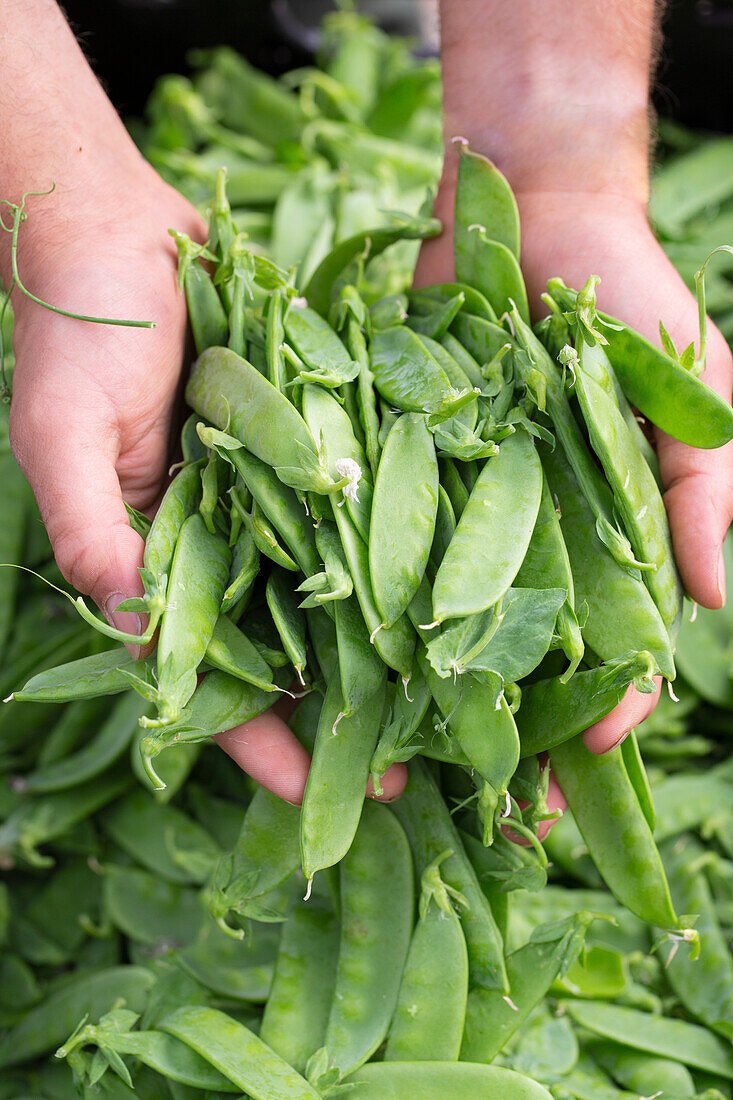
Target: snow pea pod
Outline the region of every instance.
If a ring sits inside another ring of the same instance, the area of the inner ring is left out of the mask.
[[[374,802],[367,802],[353,843],[341,866],[341,938],[334,996],[326,1032],[323,1061],[329,1070],[336,1069],[341,1079],[368,1059],[384,1040],[396,1005],[401,977],[409,947],[413,913],[413,877],[409,845],[402,827],[386,807]]]
[[[441,865],[441,875],[446,884],[460,893],[468,903],[459,913],[467,945],[471,983],[486,988],[497,988],[509,992],[501,937],[488,902],[482,891],[475,873],[469,861],[449,811],[435,783],[423,762],[416,758],[410,762],[408,780],[404,793],[392,808],[408,835],[417,873],[421,874],[426,867],[448,849],[453,853]]]
[[[458,278],[475,286],[472,278],[459,274],[459,268],[466,268],[471,275],[474,238],[471,232],[471,226],[477,223],[484,228],[489,238],[502,244],[518,261],[520,253],[520,222],[516,200],[507,180],[492,161],[470,149],[467,142],[461,141],[455,208],[454,246]]]
[[[503,441],[496,457],[487,461],[480,473],[444,558],[438,570],[433,587],[433,610],[436,621],[474,614],[492,606],[510,586],[522,563],[536,522],[542,491],[542,470],[532,436],[520,429]],[[474,577],[473,584],[465,583],[468,576]]]
[[[303,380],[321,384],[329,388],[335,388],[355,378],[358,371],[358,365],[352,358],[344,345],[329,323],[319,313],[296,300],[291,300],[285,314],[284,325],[286,336],[305,365],[300,374]]]
[[[206,648],[205,659],[208,664],[265,691],[276,691],[277,687],[273,682],[273,675],[270,667],[247,636],[224,615],[220,615],[214,628],[213,635]]]
[[[447,374],[435,357],[429,352],[419,335],[403,325],[397,325],[376,332],[369,345],[370,362],[376,388],[384,399],[396,407],[408,412],[437,412],[456,403],[459,392],[453,387]]]
[[[105,914],[113,925],[134,941],[155,948],[163,944],[181,947],[193,941],[201,928],[204,916],[197,893],[183,885],[163,880],[145,870],[108,864],[104,868],[103,906]]]
[[[304,683],[303,673],[307,663],[306,634],[306,622],[304,612],[299,609],[296,595],[284,572],[274,569],[268,578],[266,586],[266,600],[283,647],[301,683]]]
[[[514,342],[511,334],[494,320],[462,310],[456,317],[451,327],[450,332],[481,366],[490,363],[507,344],[511,347]]]
[[[405,323],[416,332],[438,341],[447,330],[457,313],[464,304],[465,300],[462,292],[450,298],[440,299],[432,299],[423,297],[418,292],[417,296],[413,295],[410,300],[411,311]]]
[[[440,879],[440,857],[423,872],[419,919],[412,936],[384,1056],[385,1061],[457,1061],[460,1052],[468,992],[468,960],[465,939],[454,905],[464,901]]]
[[[357,402],[359,410],[359,416],[364,432],[366,453],[371,471],[372,479],[376,478],[381,450],[379,442],[379,420],[377,412],[373,375],[371,371],[366,340],[357,317],[350,311],[346,323],[344,338],[350,354],[359,364],[359,373],[357,379]],[[352,288],[345,288],[342,297],[347,294]]]
[[[733,438],[733,411],[728,403],[702,381],[640,335],[619,321],[599,311],[597,315],[603,326],[603,334],[607,342],[606,353],[628,400],[661,430],[687,445],[702,448],[718,448]],[[577,293],[564,286],[561,280],[551,279],[547,289],[562,308],[571,311],[576,309]]]
[[[210,275],[198,261],[203,249],[185,234],[172,230],[171,234],[175,239],[178,251],[179,285],[185,291],[189,322],[197,355],[209,347],[225,344],[228,337],[228,320],[226,311]]]
[[[369,634],[356,598],[352,595],[334,604],[334,615],[339,657],[339,670],[345,715],[354,713],[381,688],[383,680],[383,665],[374,648],[370,643]]]
[[[219,1010],[202,1006],[185,1006],[176,1010],[160,1022],[160,1028],[184,1042],[255,1100],[318,1100],[318,1094],[307,1081],[247,1028]]]
[[[440,344],[452,357],[469,380],[471,385],[483,391],[486,381],[481,372],[480,365],[455,337],[451,332],[445,332],[440,339]]]
[[[413,290],[407,295],[411,306],[415,305],[419,309],[427,306],[429,302],[438,302],[463,295],[463,304],[461,308],[471,314],[496,322],[497,318],[494,311],[485,296],[478,290],[469,284],[456,282],[449,282],[436,284]]]
[[[380,461],[372,505],[369,545],[369,568],[375,600],[385,625],[391,626],[402,616],[416,593],[426,567],[433,538],[438,500],[438,466],[433,439],[422,415],[406,413],[399,418],[390,432]],[[395,522],[395,517],[400,517],[399,526]]]
[[[481,225],[474,223],[467,232],[474,238],[472,253],[460,257],[456,252],[457,274],[473,284],[485,295],[496,315],[500,317],[511,308],[515,309],[528,325],[530,320],[527,293],[519,263],[512,251],[499,241],[492,239]]]
[[[297,489],[324,492],[330,489],[330,482],[322,466],[317,446],[303,419],[289,400],[252,365],[229,349],[219,347],[206,350],[194,364],[186,390],[186,399],[191,407],[223,431],[229,431],[250,451],[273,469],[281,481]]]
[[[628,776],[619,748],[600,756],[592,753],[577,738],[549,750],[550,763],[591,855],[607,885],[617,898],[641,919],[665,929],[680,929],[680,924],[672,903],[662,862],[650,829]]]
[[[135,676],[152,684],[153,659],[137,659],[132,657],[126,648],[119,646],[102,653],[92,654],[35,674],[20,690],[13,693],[13,699],[21,701],[54,702],[67,702],[71,700],[94,698],[100,696],[118,694],[129,689],[130,683],[124,672],[130,672]]]
[[[675,631],[680,619],[682,607],[682,590],[675,565],[666,510],[654,476],[629,431],[616,401],[611,380],[605,366],[606,356],[599,343],[592,347],[584,339],[580,344],[575,389],[589,434],[591,444],[602,465],[613,491],[615,503],[638,559],[653,565],[654,570],[644,570],[644,580],[652,595],[668,630]]]
[[[236,619],[239,611],[248,598],[254,581],[259,573],[260,555],[252,534],[247,527],[242,526],[232,546],[232,558],[228,585],[222,598],[220,613],[231,615]]]
[[[299,1072],[304,1073],[310,1055],[323,1044],[335,987],[339,940],[339,926],[334,914],[312,900],[308,903],[295,906],[290,912],[281,937],[273,981],[262,1019],[260,1038]]]
[[[410,1100],[419,1096],[421,1100],[474,1100],[478,1097],[499,1097],[503,1100],[552,1100],[551,1095],[542,1085],[512,1070],[466,1062],[388,1062],[382,1063],[374,1062],[362,1067],[349,1078],[342,1091],[334,1091],[335,1096],[351,1097],[355,1100]]]
[[[310,880],[317,870],[334,865],[348,852],[357,829],[364,805],[371,758],[377,742],[384,703],[386,678],[383,674],[382,684],[376,694],[353,714],[339,718],[343,714],[344,706],[339,677],[334,676],[329,682],[319,720],[312,762],[305,789],[301,814],[300,837],[302,866],[305,877]]]
[[[613,1076],[616,1081],[633,1092],[642,1095],[649,1095],[661,1088],[663,1095],[670,1095],[679,1100],[695,1100],[695,1085],[689,1070],[679,1061],[644,1054],[621,1048],[616,1044],[601,1040],[597,1040],[589,1046],[593,1059]]]

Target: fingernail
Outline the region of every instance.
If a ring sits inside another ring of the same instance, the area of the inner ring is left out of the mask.
[[[105,602],[103,611],[109,623],[117,629],[129,634],[138,635],[142,633],[142,625],[140,615],[133,612],[117,612],[116,607],[127,598],[123,593],[115,592],[110,595]]]
[[[718,565],[718,589],[721,602],[721,606],[724,606],[726,601],[726,577],[725,562],[722,548],[721,546]]]
[[[605,750],[599,755],[605,755],[613,751],[620,746],[629,734],[634,727],[630,727],[622,732],[615,742]]]

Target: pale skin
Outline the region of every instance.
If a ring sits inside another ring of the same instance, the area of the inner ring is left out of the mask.
[[[186,347],[186,306],[176,284],[175,247],[167,231],[171,225],[202,241],[207,229],[196,211],[142,160],[88,65],[54,0],[5,0],[0,7],[0,103],[3,120],[0,195],[17,202],[23,192],[57,184],[49,198],[29,200],[29,219],[21,231],[20,274],[36,294],[68,310],[157,321],[154,331],[95,326],[59,317],[16,295],[16,361],[11,420],[11,444],[33,487],[62,572],[72,586],[89,595],[115,624],[137,633],[138,616],[114,614],[121,599],[141,592],[142,541],[129,527],[122,500],[151,513],[164,487]],[[601,275],[598,303],[657,342],[660,316],[680,347],[697,335],[695,303],[655,241],[644,214],[648,193],[648,93],[655,19],[653,0],[585,0],[580,5],[563,0],[444,0],[442,7],[446,166],[436,205],[444,234],[423,248],[416,278],[423,283],[451,278],[451,209],[458,134],[499,163],[517,194],[523,226],[522,264],[536,315],[543,311],[539,296],[549,275],[561,275],[569,285],[581,286],[589,274]],[[704,607],[719,608],[726,598],[720,546],[733,514],[733,450],[699,451],[656,436],[677,560],[687,593]],[[253,721],[216,737],[223,749],[252,777],[293,803],[301,799],[310,760],[287,727],[282,703]],[[586,745],[595,752],[608,751],[651,711],[657,696],[639,696],[632,688],[620,706],[585,733]],[[733,369],[726,343],[711,329],[705,381],[729,401]],[[397,798],[405,782],[405,766],[397,765],[383,778],[384,799]],[[9,237],[0,241],[0,275],[7,284],[10,265]],[[562,808],[562,796],[553,780],[549,803]]]

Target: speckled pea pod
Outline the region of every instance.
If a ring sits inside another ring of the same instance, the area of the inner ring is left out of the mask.
[[[551,1100],[551,1094],[541,1085],[527,1077],[508,1069],[465,1062],[427,1062],[381,1063],[375,1062],[364,1066],[351,1076],[341,1090],[335,1090],[334,1097],[351,1097],[355,1100],[406,1100],[415,1096],[423,1100],[475,1100],[479,1097],[499,1097],[503,1100]]]

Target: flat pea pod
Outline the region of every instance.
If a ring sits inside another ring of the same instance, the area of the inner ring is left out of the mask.
[[[416,757],[408,766],[408,781],[404,793],[392,808],[408,835],[417,873],[421,875],[427,866],[448,849],[453,853],[441,863],[441,875],[446,884],[461,894],[468,903],[459,913],[467,945],[471,983],[488,989],[497,988],[509,993],[502,940],[488,902],[482,891],[449,811],[425,764]]]
[[[146,711],[148,704],[129,692],[114,706],[96,736],[76,752],[58,761],[40,768],[23,778],[24,789],[32,794],[63,790],[76,786],[95,777],[112,765],[127,749],[138,728],[138,720]]]
[[[369,568],[375,600],[386,626],[391,626],[404,614],[419,586],[426,567],[433,538],[438,500],[438,466],[433,439],[422,415],[406,413],[399,418],[388,435],[379,466],[372,505],[369,545]]]
[[[325,1036],[328,1069],[337,1068],[340,1077],[344,1077],[368,1059],[384,1040],[397,1002],[400,980],[409,948],[413,910],[413,873],[409,845],[402,827],[386,807],[374,802],[367,802],[353,843],[341,866],[341,936],[334,997]]]
[[[612,382],[605,366],[606,356],[600,344],[592,346],[581,340],[575,388],[589,434],[591,444],[613,489],[615,503],[638,559],[654,566],[652,570],[644,570],[644,579],[668,630],[674,631],[679,623],[682,607],[682,591],[674,561],[667,513],[656,480],[627,427],[614,395]]]
[[[114,925],[135,942],[154,947],[165,944],[181,947],[193,941],[201,928],[204,916],[197,894],[185,886],[164,880],[144,870],[110,864],[104,867],[104,912]]]
[[[460,518],[469,498],[469,493],[456,467],[455,461],[448,457],[441,457],[439,464],[441,487],[445,489],[456,519]]]
[[[528,324],[530,315],[526,288],[518,260],[512,251],[499,241],[492,239],[482,226],[474,223],[467,232],[474,237],[473,250],[470,257],[466,256],[460,261],[456,254],[456,262],[466,264],[456,271],[476,286],[487,298],[497,316],[501,316],[513,307]]]
[[[661,859],[650,829],[627,773],[620,748],[602,755],[593,754],[577,738],[549,750],[550,763],[595,864],[612,893],[637,916],[651,924],[667,929],[680,928],[679,921],[673,907]]]
[[[189,321],[197,354],[201,354],[206,348],[225,344],[228,337],[228,320],[226,311],[210,275],[195,258],[186,264],[183,282],[185,290]]]
[[[411,304],[416,301],[439,301],[459,295],[463,295],[463,309],[472,314],[495,322],[497,318],[489,302],[481,292],[469,284],[456,282],[446,282],[419,288],[410,292],[408,296]]]
[[[652,662],[651,654],[643,653],[632,654],[614,666],[601,665],[593,669],[576,672],[568,682],[559,677],[536,681],[523,688],[521,705],[516,718],[521,743],[520,754],[522,758],[548,750],[579,734],[614,708],[623,698],[630,683],[639,677],[648,676]]]
[[[440,858],[423,872],[419,919],[412,936],[384,1056],[384,1061],[458,1061],[464,1027],[468,989],[468,960],[465,938],[453,903],[461,904],[461,897],[453,898],[440,877]]]
[[[728,1044],[703,1027],[681,1020],[663,1017],[623,1006],[584,1000],[567,1000],[560,1003],[576,1023],[602,1037],[613,1040],[624,1046],[681,1062],[686,1065],[728,1079],[733,1079],[733,1055]]]
[[[436,621],[475,614],[492,606],[510,586],[522,563],[536,522],[542,491],[542,470],[533,439],[528,433],[520,429],[501,443],[498,455],[487,461],[480,473],[444,558],[438,570],[433,587],[433,610]]]
[[[169,576],[175,548],[182,524],[187,517],[195,513],[198,508],[201,495],[201,474],[205,464],[205,458],[181,468],[168,487],[154,518],[146,540],[143,558],[144,567],[156,575]]]
[[[456,270],[459,279],[474,285],[472,265],[472,248],[474,241],[470,227],[477,223],[481,225],[490,239],[501,243],[518,261],[520,253],[520,224],[517,203],[508,181],[491,160],[473,151],[465,142],[461,145],[458,169],[458,178],[455,202],[455,220],[454,243]],[[461,274],[459,269],[466,268],[467,274]]]
[[[219,1010],[202,1006],[186,1006],[176,1010],[160,1022],[160,1028],[184,1042],[255,1100],[318,1100],[318,1094],[308,1082],[246,1027]]]
[[[339,718],[343,713],[343,700],[339,678],[335,676],[329,682],[319,720],[312,762],[304,792],[300,825],[300,838],[302,870],[309,881],[317,871],[334,865],[345,856],[351,846],[363,811],[371,759],[378,739],[385,695],[386,677],[373,697],[353,714]]]
[[[229,431],[250,451],[273,469],[281,481],[297,489],[325,492],[331,487],[321,464],[317,446],[303,419],[289,400],[253,366],[230,349],[217,347],[205,351],[194,364],[186,390],[186,399],[193,409],[223,431]]]
[[[58,665],[53,668],[37,673],[28,680],[21,689],[13,693],[13,698],[20,701],[53,702],[61,703],[79,699],[88,699],[100,696],[118,694],[129,689],[130,683],[125,674],[129,670],[134,676],[153,684],[152,671],[154,661],[150,659],[135,659],[126,648],[119,646],[112,649]]]
[[[354,378],[357,365],[340,339],[325,319],[317,311],[291,300],[285,314],[284,323],[286,337],[307,367],[303,376],[313,382],[321,380],[319,376],[323,374],[322,383],[332,388]]]
[[[176,720],[196,689],[197,671],[214,631],[229,573],[230,551],[224,539],[208,532],[202,517],[196,513],[184,520],[175,549],[166,596],[166,609],[162,619],[156,655],[158,674],[157,702],[160,716],[154,721],[166,724]]]
[[[588,616],[583,627],[584,640],[602,660],[610,660],[635,651],[651,652],[661,674],[674,679],[674,663],[669,635],[648,590],[639,576],[632,575],[614,560],[599,539],[594,515],[582,492],[568,460],[557,447],[554,452],[544,449],[542,459],[550,487],[558,502],[562,532],[567,547],[574,579],[576,601],[579,607],[585,600],[588,608]]]
[[[334,603],[334,616],[339,658],[339,670],[344,710],[347,715],[355,712],[381,688],[383,680],[383,664],[369,638],[369,634],[356,597],[352,595]]]
[[[490,320],[483,316],[461,311],[456,317],[451,327],[451,333],[482,367],[492,361],[507,344],[513,345],[511,334],[494,320]]]
[[[0,1042],[0,1067],[14,1066],[34,1059],[53,1050],[61,1044],[77,1025],[85,1013],[96,1019],[106,1012],[118,998],[123,997],[128,1007],[134,1011],[142,1011],[148,993],[154,981],[154,974],[147,968],[127,965],[91,972],[79,972],[68,979],[61,988],[48,994],[42,1003],[28,1012],[21,1021],[4,1034]]]
[[[552,1100],[551,1095],[543,1086],[516,1072],[508,1069],[465,1062],[373,1062],[362,1067],[348,1079],[343,1091],[344,1099],[347,1095],[356,1100],[414,1100],[417,1096],[422,1100],[475,1100],[479,1097],[499,1097],[503,1100]]]
[[[509,1001],[497,990],[475,989],[469,993],[466,1014],[466,1027],[460,1056],[464,1061],[490,1063],[526,1020],[530,1013],[546,996],[555,980],[565,972],[582,948],[586,930],[592,919],[590,914],[579,913],[562,927],[549,930],[546,936],[538,933],[536,938],[507,956],[507,971],[511,992]]]
[[[297,572],[298,566],[296,562],[280,544],[277,535],[265,518],[256,501],[252,501],[252,510],[249,512],[237,489],[233,488],[231,492],[232,503],[236,514],[250,533],[257,549],[260,553],[282,568]]]
[[[363,262],[374,257],[396,242],[402,240],[426,239],[437,235],[441,230],[440,222],[432,218],[411,219],[407,224],[393,228],[380,228],[359,233],[340,242],[321,262],[311,276],[303,294],[311,307],[323,315],[327,315],[332,298],[339,292],[340,279],[353,260],[359,257]]]
[[[324,1039],[335,986],[339,939],[339,926],[334,914],[312,899],[309,903],[299,904],[291,910],[282,932],[273,981],[262,1019],[260,1038],[299,1072],[304,1073],[311,1054],[322,1046]]]
[[[632,729],[620,745],[621,752],[626,772],[633,787],[645,818],[650,829],[655,832],[656,816],[650,783],[641,753],[636,731]]]
[[[477,360],[462,345],[451,332],[445,332],[440,339],[440,344],[458,365],[468,379],[471,385],[482,391],[486,383]]]
[[[237,617],[238,610],[248,598],[255,580],[259,572],[260,555],[252,534],[246,526],[242,526],[232,546],[232,557],[228,585],[222,598],[220,609],[221,613]]]
[[[241,630],[224,615],[220,615],[206,649],[205,659],[208,664],[233,676],[240,678],[264,691],[274,691],[278,688],[273,682],[272,670],[254,645]]]
[[[663,1095],[670,1095],[679,1100],[694,1100],[696,1090],[690,1071],[679,1061],[641,1053],[621,1048],[616,1044],[597,1039],[590,1047],[593,1059],[611,1074],[618,1083],[635,1093],[649,1095],[661,1089]]]
[[[381,396],[392,405],[407,412],[436,412],[456,397],[457,393],[444,369],[427,348],[419,335],[403,325],[397,325],[376,332],[370,343],[370,364],[376,387]]]
[[[599,311],[597,316],[604,324],[603,333],[608,343],[605,350],[628,401],[661,430],[689,446],[708,449],[720,447],[733,438],[733,411],[728,403],[702,381],[640,335],[619,321]],[[553,278],[548,284],[548,289],[562,309],[575,310],[577,294]]]
[[[225,1000],[250,1003],[263,1003],[266,999],[271,985],[280,932],[278,925],[269,923],[253,923],[248,937],[239,939],[224,935],[214,923],[206,921],[195,941],[178,953],[177,958],[182,969],[202,985]]]
[[[372,478],[376,478],[381,449],[379,443],[379,420],[377,412],[373,375],[370,368],[369,355],[366,340],[356,317],[350,312],[346,325],[345,338],[350,354],[359,364],[359,374],[357,378],[357,401],[360,419],[365,434],[365,449],[371,471]]]
[[[274,569],[268,578],[266,585],[266,600],[283,647],[301,683],[304,683],[303,673],[307,663],[306,634],[306,622],[304,612],[299,609],[297,597],[292,585],[284,572]]]

